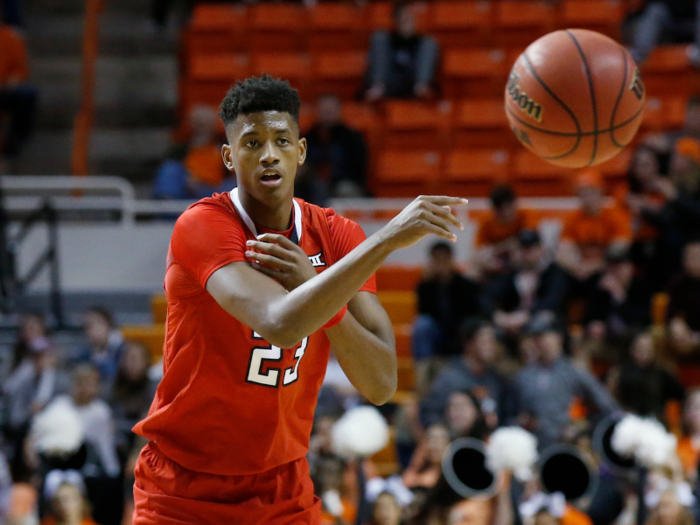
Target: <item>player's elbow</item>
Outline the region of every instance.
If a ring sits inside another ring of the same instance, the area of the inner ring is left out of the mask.
[[[301,341],[302,337],[297,337],[280,327],[271,327],[260,333],[260,335],[269,343],[283,349],[288,349],[293,348]]]
[[[381,406],[390,401],[396,392],[397,388],[397,375],[395,369],[392,374],[388,374],[380,380],[375,382],[374,387],[371,391],[366,393],[365,396],[368,400],[368,401],[377,406]]]

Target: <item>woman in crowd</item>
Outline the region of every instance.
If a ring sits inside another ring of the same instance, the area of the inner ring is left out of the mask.
[[[78,482],[62,481],[50,497],[51,505],[50,510],[46,517],[42,520],[41,525],[96,525],[94,521],[91,519],[89,505],[85,497],[83,487]]]
[[[402,510],[396,497],[392,492],[384,491],[378,495],[373,505],[372,512],[372,517],[365,525],[400,525],[402,522]]]

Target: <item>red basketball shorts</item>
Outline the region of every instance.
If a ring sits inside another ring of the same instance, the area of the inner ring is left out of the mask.
[[[135,470],[133,525],[232,525],[236,524],[255,525],[318,525],[321,521],[321,502],[314,494],[306,457],[259,474],[235,476],[222,476],[189,470],[166,457],[154,443],[149,443],[140,453]]]

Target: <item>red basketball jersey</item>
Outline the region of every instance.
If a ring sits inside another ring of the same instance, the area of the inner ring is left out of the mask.
[[[251,329],[224,311],[205,289],[208,278],[218,269],[232,262],[245,261],[246,241],[255,238],[258,231],[238,200],[237,190],[204,199],[191,206],[177,221],[171,239],[164,287],[168,305],[164,351],[164,374],[147,417],[133,428],[136,433],[156,442],[160,450],[174,461],[191,470],[222,475],[242,475],[263,472],[302,457],[307,453],[318,392],[324,377],[331,345],[323,329],[313,333],[294,348],[281,349],[268,343]],[[364,240],[364,234],[357,224],[325,209],[294,199],[292,228],[285,234],[303,249],[319,273],[338,261]],[[360,290],[377,293],[374,275]]]

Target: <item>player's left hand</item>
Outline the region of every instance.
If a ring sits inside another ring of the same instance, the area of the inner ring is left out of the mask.
[[[257,241],[247,241],[247,247],[246,256],[251,262],[252,267],[261,272],[278,280],[286,290],[291,291],[318,274],[309,260],[305,252],[297,245],[282,235],[265,233],[259,236]]]

